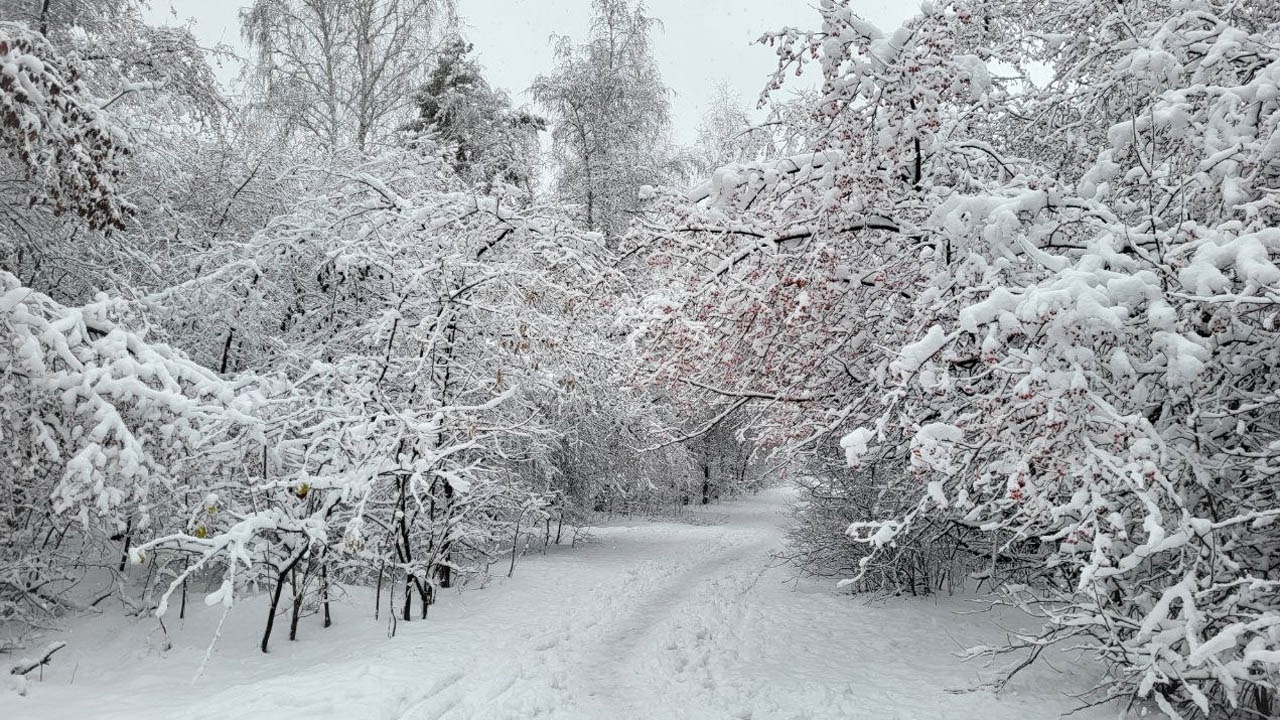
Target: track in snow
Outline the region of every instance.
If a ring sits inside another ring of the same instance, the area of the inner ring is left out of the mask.
[[[619,717],[646,717],[646,710],[663,691],[662,686],[641,684],[640,678],[662,680],[644,674],[642,664],[648,647],[645,643],[657,629],[664,627],[681,608],[685,607],[693,595],[703,589],[708,579],[734,574],[744,557],[755,563],[765,556],[770,546],[761,542],[745,542],[741,545],[713,551],[710,556],[693,563],[647,590],[631,609],[612,619],[607,632],[594,643],[598,646],[588,655],[579,675],[583,680],[584,693],[579,697],[579,713],[590,718]]]

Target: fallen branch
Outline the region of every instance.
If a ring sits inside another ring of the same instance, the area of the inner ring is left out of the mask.
[[[9,674],[23,676],[49,663],[53,655],[68,644],[63,641],[57,641],[47,646],[43,653],[39,658],[35,659],[24,658],[14,665]]]

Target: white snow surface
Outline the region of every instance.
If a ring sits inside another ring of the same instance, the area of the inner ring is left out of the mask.
[[[1023,720],[1054,718],[1078,705],[1074,697],[1102,677],[1100,667],[1062,654],[1022,672],[1000,694],[974,689],[1002,668],[956,658],[960,649],[1001,642],[1005,629],[1032,628],[1033,620],[1012,613],[957,615],[981,607],[970,598],[892,598],[873,601],[837,592],[832,581],[800,580],[770,557],[781,547],[789,489],[776,489],[702,511],[717,524],[633,521],[594,529],[595,541],[575,548],[564,546],[519,560],[514,579],[496,578],[486,587],[446,592],[425,622],[400,623],[396,637],[387,638],[386,621],[374,623],[369,594],[355,591],[335,608],[335,627],[322,630],[318,617],[305,617],[298,642],[288,642],[286,617],[267,656],[256,652],[265,607],[260,599],[235,606],[202,676],[193,682],[222,611],[189,601],[187,621],[168,618],[172,647],[165,651],[154,619],[84,618],[54,638],[69,643],[23,697],[0,685],[0,717],[7,720],[227,718],[322,718],[407,720],[608,719],[892,720],[896,719]],[[1075,718],[1115,718],[1112,708],[1092,708]]]

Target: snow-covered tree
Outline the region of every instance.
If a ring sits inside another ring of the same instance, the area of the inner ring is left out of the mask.
[[[575,367],[587,329],[600,322],[581,317],[608,276],[598,234],[581,232],[560,209],[511,196],[509,185],[488,196],[468,194],[446,160],[425,143],[392,151],[355,168],[317,170],[307,193],[216,270],[165,298],[179,317],[184,296],[193,327],[229,328],[206,334],[198,355],[235,354],[229,367],[254,368],[264,397],[258,415],[268,427],[254,483],[222,497],[216,525],[195,536],[190,528],[153,538],[140,548],[203,553],[188,574],[217,563],[241,574],[240,581],[229,575],[228,593],[263,567],[275,591],[272,615],[287,582],[298,599],[310,579],[338,573],[339,579],[401,583],[400,614],[407,620],[415,597],[424,615],[438,588],[486,567],[520,524],[566,500],[549,473],[553,443],[540,439],[577,388]]]
[[[329,152],[387,144],[413,115],[415,90],[421,85],[429,66],[434,37],[441,26],[452,22],[453,6],[451,0],[257,0],[242,12],[243,35],[258,56],[252,74],[259,82],[266,110],[279,120],[289,134],[295,132]]]
[[[670,155],[668,91],[662,81],[652,54],[651,35],[658,22],[645,14],[644,4],[633,5],[629,0],[592,0],[593,18],[589,40],[580,46],[567,37],[556,38],[557,69],[553,72],[536,78],[531,94],[550,114],[559,196],[582,207],[584,225],[614,238],[625,230],[641,186],[660,182],[667,176]]]
[[[757,126],[752,120],[743,101],[727,84],[722,82],[716,86],[699,121],[695,143],[687,154],[688,172],[695,184],[704,180],[721,167],[764,160],[777,155],[774,138],[768,127]]]
[[[55,214],[58,196],[31,183],[6,182],[0,200],[10,211],[0,217],[4,229],[0,264],[27,284],[70,306],[86,303],[99,291],[134,296],[181,283],[199,272],[198,258],[246,227],[253,227],[280,209],[273,196],[289,162],[282,150],[262,141],[251,123],[239,121],[216,89],[212,72],[190,33],[180,28],[157,28],[146,25],[135,3],[89,2],[65,3],[47,3],[52,18],[41,44],[76,75],[75,91],[81,103],[112,130],[106,140],[131,152],[114,152],[109,180],[114,183],[122,210],[106,228],[72,213]],[[53,160],[71,171],[72,155]],[[87,140],[77,145],[86,152],[94,146]],[[5,173],[18,176],[16,166]]]
[[[1275,574],[1276,523],[1273,305],[1276,295],[1274,162],[1277,121],[1275,10],[1218,4],[952,3],[929,6],[893,34],[883,34],[842,2],[825,2],[820,32],[787,31],[769,38],[781,59],[775,85],[799,66],[815,61],[823,73],[822,99],[811,108],[824,130],[802,156],[723,169],[687,197],[661,190],[637,242],[671,280],[645,304],[651,377],[756,408],[765,434],[803,450],[840,440],[846,459],[882,501],[847,529],[869,548],[854,583],[902,544],[941,539],[970,557],[961,565],[1012,580],[1011,599],[1045,616],[1045,631],[1014,640],[1031,653],[1059,640],[1092,646],[1114,669],[1100,696],[1148,699],[1170,717],[1271,713],[1277,688]]]
[[[18,190],[5,192],[2,200],[6,223],[17,237],[24,230],[23,205],[50,206],[55,214],[73,213],[93,230],[120,226],[133,208],[116,189],[128,143],[106,118],[81,80],[81,66],[75,57],[64,55],[42,36],[9,22],[0,24],[0,60],[5,70],[0,76],[0,116],[4,117],[2,139],[6,157],[5,184]]]
[[[171,522],[175,495],[180,495],[179,478],[217,477],[237,466],[242,451],[238,439],[258,427],[250,417],[250,399],[237,393],[235,387],[166,346],[149,342],[143,334],[128,329],[138,321],[126,304],[105,298],[81,308],[67,308],[0,272],[0,323],[4,340],[0,347],[0,417],[4,430],[2,513],[6,538],[0,560],[0,618],[42,625],[58,608],[77,605],[62,594],[76,583],[86,567],[112,567],[121,557],[121,546],[115,545],[113,561],[108,540],[122,540],[126,552],[133,537]]]
[[[448,149],[452,156],[451,165],[461,178],[486,188],[497,182],[512,184],[531,194],[538,179],[538,133],[545,129],[545,120],[527,111],[513,108],[506,94],[489,86],[478,63],[470,55],[473,46],[457,36],[452,36],[441,47],[428,80],[416,93],[419,117],[409,125],[412,131],[427,134]]]

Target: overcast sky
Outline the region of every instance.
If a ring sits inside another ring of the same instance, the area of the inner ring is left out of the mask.
[[[671,106],[676,140],[690,143],[708,98],[718,82],[726,82],[752,107],[775,61],[769,48],[752,44],[764,32],[788,26],[811,28],[817,26],[816,0],[648,0],[649,14],[661,20],[664,28],[655,36],[655,51],[665,83],[676,93]],[[551,34],[566,34],[578,40],[584,39],[590,19],[590,0],[456,0],[466,36],[473,43],[490,83],[507,90],[519,105],[530,100],[524,92],[535,76],[552,68]],[[158,22],[181,23],[191,19],[198,39],[207,47],[222,41],[239,48],[238,9],[248,0],[151,0],[151,17]],[[918,7],[918,1],[854,0],[860,14],[885,29],[892,29]],[[233,77],[236,69],[224,68],[220,74],[225,78]]]

